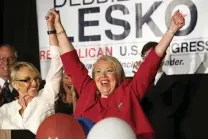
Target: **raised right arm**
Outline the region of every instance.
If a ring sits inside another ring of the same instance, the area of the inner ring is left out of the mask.
[[[62,25],[60,18],[60,16],[58,12],[57,12],[53,9],[51,12],[53,13],[55,17],[54,26],[56,30],[57,34],[57,36],[60,48],[61,48],[61,52],[62,54],[73,51],[74,49],[74,48],[70,41],[69,41],[63,26]]]
[[[57,37],[61,51],[62,54],[61,57],[64,69],[66,74],[71,77],[72,81],[73,84],[76,90],[78,95],[80,96],[83,90],[83,89],[87,88],[90,83],[93,83],[93,81],[88,74],[88,70],[86,69],[84,65],[80,60],[78,56],[76,51],[70,41],[69,41],[63,26],[61,22],[59,13],[54,10],[51,12],[54,14],[55,18],[54,26],[56,30],[57,34]]]

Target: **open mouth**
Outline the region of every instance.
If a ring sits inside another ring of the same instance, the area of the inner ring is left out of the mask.
[[[37,87],[31,87],[31,90],[37,90]]]
[[[4,71],[8,71],[9,69],[9,67],[2,67]]]
[[[70,88],[71,86],[72,88],[72,84],[65,83],[66,86]]]
[[[108,80],[102,80],[101,79],[100,84],[105,87],[109,85],[110,81]]]

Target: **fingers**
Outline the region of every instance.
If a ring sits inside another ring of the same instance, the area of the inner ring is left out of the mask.
[[[174,18],[179,12],[179,10],[177,10],[173,15]]]
[[[49,11],[46,16],[45,15],[46,20],[53,18],[53,14]]]
[[[185,18],[184,20],[185,15],[183,13],[178,10],[174,13],[173,17],[174,21],[175,21],[176,25],[183,25],[185,22]]]
[[[50,9],[49,11],[56,16],[59,16],[59,12],[57,11],[53,8],[54,9]]]
[[[45,15],[46,20],[53,18],[55,15],[55,17],[59,16],[59,12],[54,9],[56,8],[53,8],[49,10],[46,16]]]

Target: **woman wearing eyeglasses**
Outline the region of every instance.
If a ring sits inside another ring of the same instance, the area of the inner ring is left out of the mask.
[[[60,89],[60,85],[62,77],[62,64],[60,60],[60,53],[57,40],[56,39],[56,34],[49,34],[50,45],[51,63],[50,69],[46,78],[46,83],[43,89],[39,91],[41,79],[40,73],[35,66],[30,63],[26,62],[17,62],[10,68],[10,72],[9,79],[13,87],[17,90],[19,94],[18,99],[10,103],[3,105],[0,109],[0,129],[27,129],[36,134],[38,128],[41,122],[48,116],[55,113],[54,108],[54,104],[58,97],[58,94]],[[54,27],[48,21],[48,26],[49,30]]]

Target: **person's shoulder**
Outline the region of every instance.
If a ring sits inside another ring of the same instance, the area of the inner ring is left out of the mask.
[[[42,98],[41,93],[42,95],[42,89],[41,92],[38,92],[38,95],[33,98],[32,101],[33,102],[38,105],[41,103],[44,103],[44,105],[47,101]]]
[[[132,78],[127,78],[118,86],[120,87],[124,87],[128,86],[129,82],[130,84],[132,80]]]
[[[4,112],[9,111],[10,112],[14,110],[16,108],[18,108],[19,104],[18,105],[18,100],[15,100],[9,103],[7,103],[1,106],[0,108],[0,112]]]
[[[30,106],[35,107],[40,109],[43,108],[41,109],[50,107],[52,107],[50,106],[55,104],[55,101],[54,104],[51,104],[51,102],[43,97],[44,96],[36,96],[32,99],[31,103],[32,105]]]
[[[44,97],[44,95],[47,91],[48,93],[47,86],[43,85],[45,86],[38,91],[38,95],[34,97],[39,100],[40,98],[42,100]]]

